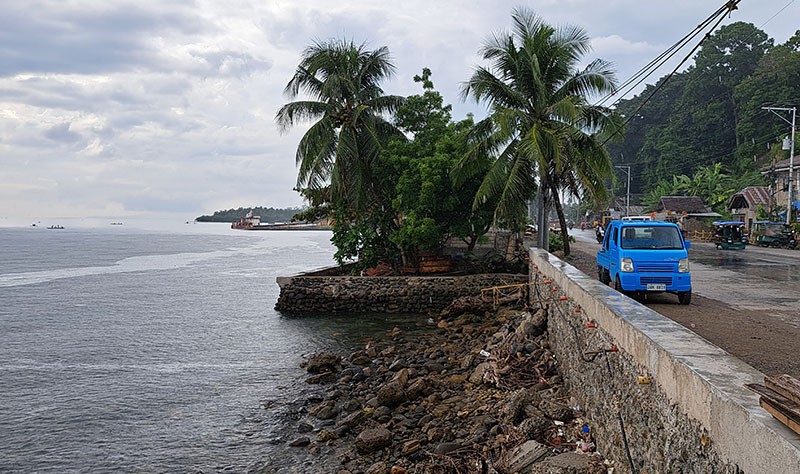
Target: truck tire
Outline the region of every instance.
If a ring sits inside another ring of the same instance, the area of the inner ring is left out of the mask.
[[[605,285],[608,285],[610,282],[610,278],[607,271],[602,267],[598,266],[598,277],[599,281]]]
[[[614,289],[624,295],[627,295],[627,292],[623,289],[620,281],[619,276],[616,276],[614,283]]]
[[[679,303],[683,305],[690,305],[692,293],[690,289],[690,291],[684,292],[679,292],[678,295]]]

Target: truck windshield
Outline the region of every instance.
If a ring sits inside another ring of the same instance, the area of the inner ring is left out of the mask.
[[[673,227],[651,226],[644,225],[640,226],[627,226],[622,228],[621,247],[627,249],[663,249],[668,250],[683,249],[683,242],[677,228]]]

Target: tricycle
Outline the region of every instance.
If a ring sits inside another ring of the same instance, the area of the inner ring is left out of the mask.
[[[738,221],[716,221],[712,223],[713,227],[713,234],[712,241],[717,249],[745,249],[747,242],[747,234],[745,231],[745,223]]]
[[[790,248],[792,249],[796,247],[796,242],[790,226],[782,222],[762,221],[754,221],[752,229],[752,238],[757,245],[764,247],[785,248]]]

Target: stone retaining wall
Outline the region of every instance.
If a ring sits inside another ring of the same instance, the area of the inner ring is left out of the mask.
[[[416,313],[423,314],[441,311],[455,299],[463,296],[480,295],[481,289],[502,285],[521,283],[527,283],[528,275],[500,274],[482,274],[461,276],[396,276],[378,277],[302,275],[291,277],[279,277],[277,281],[281,290],[275,309],[282,312],[305,313],[334,312]]]
[[[623,424],[633,464],[637,472],[660,473],[800,473],[800,437],[778,422],[759,406],[757,395],[744,387],[745,383],[763,383],[764,375],[680,325],[615,291],[544,251],[531,248],[531,280],[542,284],[532,286],[531,299],[551,299],[548,332],[570,392],[584,409],[601,453],[614,461],[618,472],[630,472],[620,420]],[[565,300],[551,295],[566,296]]]

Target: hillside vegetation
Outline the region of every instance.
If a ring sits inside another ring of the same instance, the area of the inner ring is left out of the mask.
[[[278,209],[270,207],[261,207],[243,208],[241,207],[237,209],[221,210],[216,211],[211,215],[204,215],[196,218],[196,222],[234,222],[245,216],[248,212],[252,211],[254,215],[260,216],[262,222],[268,223],[287,222],[291,221],[293,216],[302,210],[299,208],[294,208]]]

